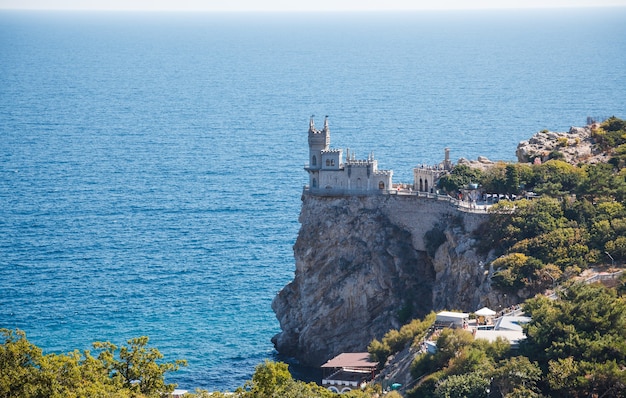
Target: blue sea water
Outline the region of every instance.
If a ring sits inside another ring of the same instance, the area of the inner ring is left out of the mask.
[[[315,113],[318,124],[329,114],[333,147],[349,148],[363,159],[373,150],[381,167],[394,169],[394,181],[410,182],[414,165],[441,161],[444,147],[450,147],[453,159],[482,156],[513,161],[516,144],[542,129],[563,131],[586,122],[586,117],[626,116],[626,8],[569,10],[332,14],[253,14],[0,12],[0,327],[25,329],[30,340],[49,353],[88,349],[94,340],[118,343],[146,334],[168,360],[187,358],[189,366],[167,378],[185,388],[234,389],[250,378],[256,364],[276,357],[270,339],[280,328],[270,307],[272,298],[294,275],[292,246],[297,236],[301,188],[307,181],[306,172],[308,118]]]

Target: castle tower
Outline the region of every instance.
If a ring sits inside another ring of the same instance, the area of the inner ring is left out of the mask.
[[[319,170],[322,164],[321,159],[322,151],[330,149],[330,131],[328,125],[328,116],[325,117],[324,125],[324,129],[321,131],[315,128],[314,120],[312,115],[310,121],[308,134],[309,152],[309,164],[308,168],[311,170]]]
[[[448,171],[452,170],[453,166],[451,161],[450,160],[450,149],[446,147],[444,150],[444,163],[443,161],[444,170]]]

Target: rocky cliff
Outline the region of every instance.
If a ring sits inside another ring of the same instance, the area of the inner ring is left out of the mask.
[[[272,306],[283,330],[272,339],[279,352],[295,357],[305,364],[317,366],[341,352],[365,351],[372,338],[379,338],[391,328],[399,328],[404,321],[414,317],[421,317],[432,310],[453,309],[472,311],[483,305],[493,305],[497,298],[490,295],[489,276],[483,265],[488,259],[476,253],[474,234],[487,217],[485,213],[462,212],[448,201],[405,195],[387,195],[336,197],[314,196],[305,192],[302,197],[301,227],[294,249],[296,267],[294,280],[282,289],[273,301]]]
[[[580,163],[606,163],[609,159],[608,154],[600,150],[595,144],[592,134],[592,130],[595,126],[592,125],[583,127],[571,127],[568,132],[556,132],[544,130],[533,135],[529,140],[519,142],[516,152],[519,163],[526,163],[538,159],[544,162],[553,157],[557,153],[566,162],[576,165]]]

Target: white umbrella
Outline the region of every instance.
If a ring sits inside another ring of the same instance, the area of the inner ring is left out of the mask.
[[[486,307],[484,307],[479,310],[475,312],[475,315],[482,316],[493,316],[497,313],[496,312]]]

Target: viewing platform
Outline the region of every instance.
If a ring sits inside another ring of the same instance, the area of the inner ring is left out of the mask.
[[[355,189],[321,188],[311,189],[309,185],[303,186],[303,194],[308,194],[318,196],[360,196],[383,195],[391,195],[401,197],[417,197],[432,200],[448,202],[452,206],[461,211],[475,213],[487,213],[489,209],[494,205],[492,203],[481,201],[474,202],[470,201],[457,199],[445,194],[415,191],[410,189],[399,188],[375,190]]]

